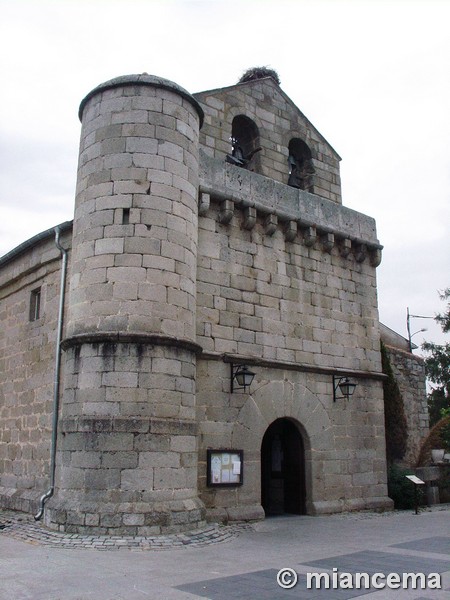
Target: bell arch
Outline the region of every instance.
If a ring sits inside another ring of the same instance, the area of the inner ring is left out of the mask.
[[[238,114],[232,119],[231,144],[231,154],[227,154],[227,161],[235,165],[251,171],[258,171],[260,166],[258,154],[261,149],[259,142],[259,129],[255,122],[249,117],[243,114]]]
[[[289,174],[288,185],[300,189],[313,193],[314,191],[314,179],[315,169],[312,160],[312,154],[311,150],[304,140],[297,138],[292,138],[289,142],[288,150],[289,154],[288,158]]]

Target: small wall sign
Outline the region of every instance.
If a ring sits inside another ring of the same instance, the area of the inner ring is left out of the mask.
[[[235,486],[243,484],[243,450],[225,449],[217,449],[219,450],[207,449],[207,485],[212,487],[219,486]]]
[[[410,480],[413,483],[417,485],[423,485],[426,483],[416,476],[412,475],[406,475],[406,478]]]

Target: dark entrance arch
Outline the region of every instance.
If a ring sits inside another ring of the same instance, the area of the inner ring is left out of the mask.
[[[285,417],[276,420],[269,426],[264,435],[261,448],[261,502],[267,516],[287,513],[294,514],[305,514],[305,459],[304,446],[301,434],[293,422]]]

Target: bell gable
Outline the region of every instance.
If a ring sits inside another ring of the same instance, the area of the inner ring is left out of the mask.
[[[325,198],[338,204],[342,204],[339,166],[340,156],[270,76],[261,79],[239,83],[233,86],[193,94],[205,111],[205,120],[200,135],[200,146],[207,155],[228,162],[244,169],[258,173],[279,182]]]

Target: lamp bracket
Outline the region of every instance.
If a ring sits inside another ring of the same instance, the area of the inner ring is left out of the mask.
[[[333,400],[335,403],[337,399],[344,399],[348,400],[353,393],[356,387],[356,384],[351,382],[347,376],[341,376],[333,375]],[[337,395],[338,389],[342,392],[342,395],[340,396]],[[347,393],[343,392],[341,388],[347,389]]]
[[[243,390],[245,393],[248,387],[249,388],[253,380],[255,373],[251,371],[245,364],[238,364],[230,363],[231,370],[230,385],[230,389],[231,393],[232,393],[238,390]],[[238,380],[241,379],[241,382]]]

